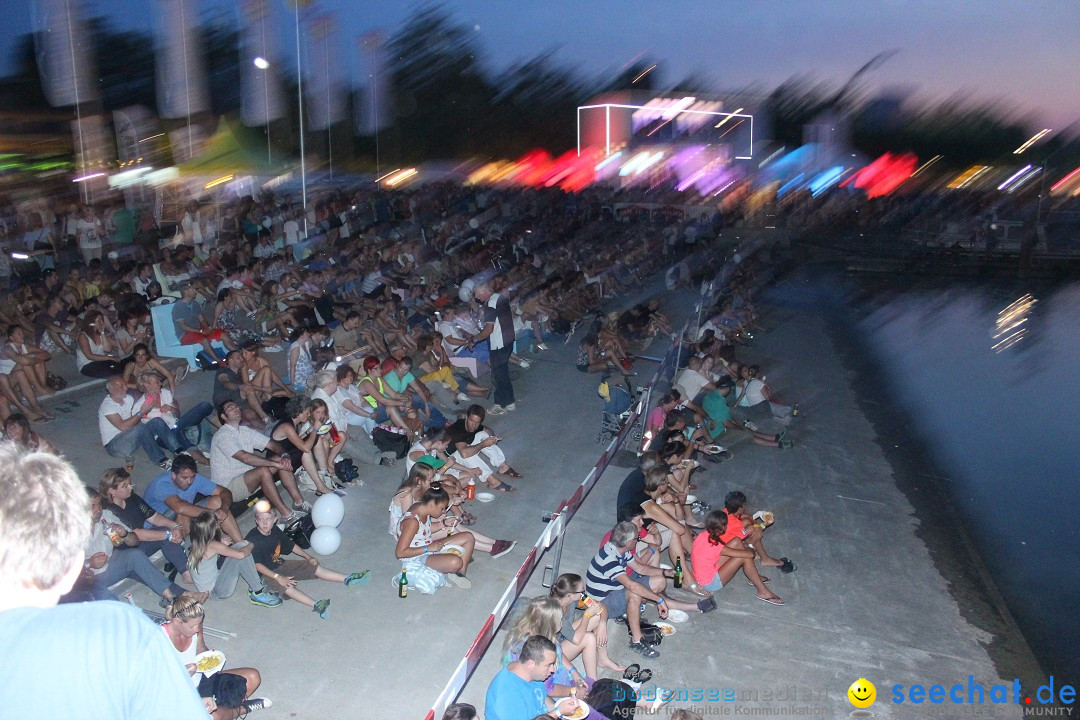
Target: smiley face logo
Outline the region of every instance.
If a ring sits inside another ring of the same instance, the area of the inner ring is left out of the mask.
[[[847,693],[849,700],[854,707],[862,709],[868,707],[874,703],[876,699],[876,689],[874,685],[864,678],[860,678],[850,686]]]

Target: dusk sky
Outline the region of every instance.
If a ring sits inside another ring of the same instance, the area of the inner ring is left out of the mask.
[[[592,77],[612,74],[639,55],[660,63],[661,81],[671,83],[691,73],[714,81],[719,89],[736,89],[755,83],[765,91],[793,75],[805,74],[839,84],[879,51],[897,49],[896,55],[865,77],[865,87],[912,92],[916,98],[942,97],[965,91],[1029,115],[1033,121],[1059,130],[1080,118],[1080,0],[651,0],[452,0],[444,4],[458,21],[473,28],[489,68],[500,69],[554,48],[557,61]],[[422,3],[391,0],[318,0],[322,8],[339,15],[337,40],[346,74],[359,67],[353,38],[374,28],[392,34]],[[158,17],[154,0],[85,0],[88,14],[108,16],[117,27],[148,30]],[[10,71],[11,38],[31,30],[34,0],[0,0],[7,22],[0,44],[4,62],[0,69]],[[281,61],[290,65],[291,17],[283,0],[270,0],[281,32]],[[236,19],[239,15],[235,1],[191,0],[205,13]]]

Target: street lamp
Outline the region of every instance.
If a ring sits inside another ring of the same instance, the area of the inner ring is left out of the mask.
[[[260,70],[264,70],[268,69],[270,64],[265,58],[261,57],[256,57],[253,61],[254,66]]]

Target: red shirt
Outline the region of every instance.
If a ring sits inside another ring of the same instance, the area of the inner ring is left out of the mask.
[[[728,525],[722,537],[722,541],[725,545],[735,538],[745,540],[750,534],[749,530],[744,525],[740,517],[730,514],[725,507],[724,511],[728,518]]]

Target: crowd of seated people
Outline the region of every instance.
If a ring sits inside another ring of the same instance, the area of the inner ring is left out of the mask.
[[[522,195],[436,185],[401,194],[337,190],[316,201],[307,222],[314,244],[297,231],[298,209],[273,197],[235,199],[213,209],[191,204],[175,238],[164,248],[137,242],[120,258],[81,253],[74,265],[55,264],[0,308],[0,321],[11,321],[7,339],[16,359],[0,385],[6,437],[29,447],[51,447],[29,424],[48,419],[42,401],[52,390],[48,365],[69,356],[79,375],[106,381],[98,415],[102,450],[130,465],[142,453],[163,470],[138,497],[123,467],[107,472],[99,494],[110,519],[94,527],[125,562],[94,556],[108,584],[134,573],[166,602],[179,595],[217,603],[233,596],[242,578],[251,604],[274,608],[290,597],[326,618],[330,604],[298,588],[297,581],[362,582],[366,574],[328,571],[288,542],[276,543],[298,554],[286,563],[260,546],[298,526],[316,498],[365,480],[345,470],[350,463],[403,467],[404,483],[388,496],[393,556],[400,560],[411,589],[430,593],[448,584],[469,588],[468,569],[478,554],[499,558],[513,551],[516,541],[488,536],[462,502],[478,488],[509,494],[525,478],[500,446],[498,428],[515,402],[489,404],[511,382],[498,363],[528,369],[528,356],[585,330],[586,370],[634,375],[635,354],[672,327],[654,299],[606,317],[601,305],[668,263],[671,247],[643,227],[616,225],[591,201],[567,210],[565,195],[543,191]],[[667,493],[686,497],[690,472],[687,466],[664,474],[649,502],[602,546],[590,570],[548,601],[548,615],[560,614],[560,627],[528,629],[556,641],[567,663],[580,658],[587,676],[622,668],[607,653],[607,619],[626,616],[634,649],[650,657],[632,616],[649,599],[683,612],[709,612],[716,604],[690,580],[691,601],[667,595],[670,572],[660,567],[660,552],[690,569],[695,521],[682,506],[667,514]],[[198,364],[214,378],[212,394],[180,407],[176,392],[189,367],[153,352],[162,330],[200,351]],[[647,523],[661,517],[666,530],[648,561],[633,560],[632,574],[617,571]],[[243,535],[237,517],[257,496],[270,507],[255,512],[256,529]],[[501,208],[484,233],[470,234],[468,219],[483,208]],[[598,606],[576,617],[567,598],[587,591]],[[109,586],[90,577],[90,590],[80,597],[106,598]],[[164,572],[148,560],[160,550],[168,564]],[[278,364],[261,355],[281,349]]]

